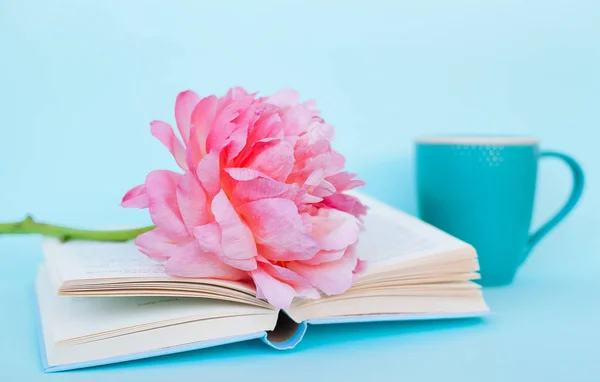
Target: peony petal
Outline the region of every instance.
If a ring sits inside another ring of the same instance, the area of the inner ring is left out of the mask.
[[[360,180],[353,179],[357,174],[346,172],[340,172],[334,175],[327,176],[326,180],[334,186],[338,192],[349,190],[358,187],[366,185],[364,181]]]
[[[353,216],[347,213],[332,209],[321,208],[316,216],[312,216],[312,234],[318,241],[319,249],[328,251],[341,250],[357,242],[360,231],[359,221]]]
[[[283,137],[282,130],[282,123],[280,115],[276,113],[277,109],[275,106],[269,105],[261,105],[261,108],[257,109],[257,112],[260,112],[260,118],[255,123],[252,129],[249,129],[246,147],[237,159],[240,163],[253,153],[253,146],[258,142],[268,138],[276,138],[280,139]]]
[[[302,262],[305,264],[312,265],[316,265],[328,262],[339,260],[346,252],[347,248],[344,248],[340,250],[326,251],[324,250],[320,251],[312,258]]]
[[[229,90],[226,95],[220,98],[218,103],[217,110],[217,114],[221,114],[225,115],[230,111],[244,110],[250,107],[255,100],[256,93],[250,95],[244,88],[237,86],[239,87],[234,87]],[[230,121],[234,119],[231,117]]]
[[[332,160],[331,153],[331,143],[329,140],[320,138],[313,142],[307,141],[305,140],[305,136],[302,136],[303,140],[299,142],[296,152],[296,156],[300,159],[302,159],[308,163],[311,163],[310,170],[319,167],[325,168]]]
[[[201,98],[193,91],[188,90],[178,94],[175,105],[175,115],[177,126],[183,141],[186,145],[189,140],[190,127],[192,112]]]
[[[326,176],[330,176],[338,173],[343,169],[345,164],[345,160],[344,156],[337,152],[333,150],[331,152],[331,158],[330,162],[327,167],[326,174]]]
[[[315,109],[316,107],[316,101],[314,100],[308,100],[303,103],[303,105],[310,109]]]
[[[186,155],[184,147],[175,135],[170,125],[165,122],[155,120],[150,123],[152,135],[158,139],[171,153],[174,157],[178,165],[185,171],[189,168],[186,162]]]
[[[306,232],[303,222],[293,201],[280,198],[271,198],[254,201],[239,206],[237,210],[251,229],[257,243],[268,247],[270,260],[284,261],[306,259],[311,258],[318,250],[317,242],[311,235]]]
[[[312,286],[308,280],[287,268],[273,264],[260,256],[258,256],[258,266],[277,280],[284,282],[294,288],[297,297],[308,298],[318,298],[321,296],[316,289]]]
[[[218,193],[221,188],[219,154],[212,150],[210,153],[202,158],[198,164],[196,172],[201,185],[204,189],[209,197],[211,198]]]
[[[193,229],[193,233],[196,240],[199,245],[200,249],[205,252],[216,253],[222,253],[221,242],[221,228],[217,223],[213,222],[208,224],[196,227]]]
[[[212,211],[216,221],[219,225],[221,229],[221,240],[223,261],[227,263],[228,260],[243,260],[241,264],[237,263],[236,266],[241,269],[250,271],[256,268],[256,262],[255,258],[257,254],[254,239],[250,230],[239,217],[222,189],[214,198],[212,202]]]
[[[201,250],[208,253],[214,253],[219,257],[221,261],[229,265],[238,269],[244,269],[252,265],[247,259],[233,259],[224,256],[221,244],[221,237],[222,235],[220,226],[216,223],[210,223],[205,225],[193,228],[193,232],[197,242]]]
[[[182,219],[189,231],[194,227],[205,224],[209,221],[210,215],[207,204],[206,195],[204,191],[200,185],[198,180],[194,174],[187,172],[179,178],[176,191],[177,201]]]
[[[331,158],[331,154],[328,151],[320,154],[313,152],[315,150],[299,147],[295,147],[295,158],[296,160],[294,168],[287,180],[288,182],[292,181],[301,184],[305,183],[310,186],[317,186],[325,176],[325,170]]]
[[[207,153],[206,146],[206,140],[212,128],[215,119],[218,100],[218,98],[213,95],[202,99],[196,104],[191,114],[191,122],[195,129],[195,135],[190,141],[188,148],[195,145],[199,150],[201,157]]]
[[[310,124],[313,117],[318,116],[318,111],[309,109],[304,105],[295,105],[284,110],[282,117],[284,134],[287,136],[300,136],[306,132],[307,128]]]
[[[240,112],[244,110],[250,106],[252,99],[235,100],[228,102],[222,100],[224,99],[219,100],[219,104],[217,108],[217,114],[212,124],[212,128],[211,129],[206,137],[206,152],[209,152],[213,150],[220,151],[228,145],[234,138],[232,135],[240,126],[234,121],[240,116]]]
[[[312,193],[315,196],[322,198],[329,196],[336,192],[335,188],[332,184],[327,181],[323,179],[313,190]]]
[[[146,186],[143,184],[133,188],[126,193],[122,200],[121,206],[125,208],[148,208],[148,199],[146,191]]]
[[[360,274],[362,274],[366,270],[368,265],[366,261],[359,259],[357,259],[357,263],[355,268],[353,271],[353,284],[355,284],[359,279]]]
[[[358,218],[366,214],[368,207],[362,204],[359,199],[353,196],[340,193],[337,193],[326,197],[323,200],[323,206],[339,210],[353,215]]]
[[[252,147],[257,140],[256,137],[256,133],[257,127],[255,126],[263,116],[266,108],[264,104],[254,103],[247,108],[240,110],[239,115],[234,121],[237,126],[229,138],[230,142],[227,148],[227,162],[230,167],[239,167],[239,163],[242,163],[247,154],[252,153]]]
[[[301,219],[307,233],[311,233],[312,231],[312,217],[307,213],[304,213],[300,214]]]
[[[283,182],[278,182],[265,177],[258,178],[246,181],[239,181],[234,184],[232,191],[232,202],[237,206],[249,202],[263,199],[279,197],[286,197],[286,194],[294,195],[297,188],[297,186],[293,184],[287,184]]]
[[[238,168],[231,167],[223,170],[226,172],[235,180],[240,181],[247,181],[252,180],[258,178],[265,178],[269,179],[269,177],[257,170],[246,168]]]
[[[311,172],[310,175],[306,179],[304,183],[307,186],[315,186],[319,185],[322,181],[324,177],[324,171],[322,168],[318,168]]]
[[[215,254],[203,252],[195,241],[191,241],[185,245],[172,248],[169,252],[169,258],[165,266],[166,273],[178,277],[213,278],[227,280],[240,280],[247,277],[247,272],[232,267],[223,263]]]
[[[248,124],[242,124],[241,127],[238,123],[237,129],[236,127],[231,134],[228,139],[229,142],[227,146],[227,163],[229,163],[237,157],[244,148],[246,146],[248,134]]]
[[[244,88],[239,86],[236,86],[229,89],[225,97],[226,98],[230,100],[243,99],[249,96],[251,96]]]
[[[289,108],[297,104],[299,100],[299,96],[298,92],[292,89],[283,89],[278,92],[272,96],[270,96],[267,100],[268,103],[278,106],[285,109]]]
[[[368,265],[366,261],[359,259],[357,260],[357,264],[354,270],[353,269],[353,273],[358,274],[362,273],[366,270]]]
[[[276,279],[260,267],[257,268],[257,269],[251,272],[251,276],[257,288],[257,298],[264,298],[273,306],[280,309],[288,308],[296,295],[295,289],[286,283]]]
[[[185,237],[189,235],[180,213],[176,193],[177,184],[181,175],[172,171],[164,170],[158,170],[149,173],[146,178],[146,187],[148,196],[150,216],[155,225],[160,227],[171,234],[178,237]]]
[[[307,143],[308,145],[312,145],[320,141],[329,142],[333,139],[334,134],[334,130],[332,126],[324,122],[324,121],[320,116],[313,115],[306,128],[306,132],[301,135],[301,139]]]
[[[175,240],[170,236],[170,234],[166,231],[158,227],[152,230],[139,235],[135,240],[135,244],[142,253],[155,260],[162,261],[169,259],[169,251],[176,246]]]
[[[332,141],[334,137],[334,127],[326,123],[322,118],[318,117],[313,117],[313,122],[311,122],[311,127],[313,127],[313,132],[318,138],[323,138],[329,141]]]
[[[192,125],[190,129],[190,134],[189,141],[188,145],[186,149],[186,163],[188,168],[190,172],[196,172],[198,164],[204,155],[204,151],[199,144],[195,143],[198,139],[198,130],[195,125]]]
[[[249,156],[244,163],[243,167],[254,169],[263,173],[275,180],[281,181],[285,181],[292,170],[295,162],[293,146],[284,140],[275,139],[264,142],[257,142],[253,149],[253,155]]]
[[[237,126],[233,123],[228,122],[226,123],[215,123],[214,128],[210,131],[208,136],[206,140],[206,148],[207,152],[214,151],[221,152],[231,141],[230,137]]]
[[[310,204],[322,202],[323,198],[306,193],[303,193],[296,199],[298,203],[305,203]]]
[[[352,249],[348,249],[343,256],[338,260],[330,262],[326,262],[318,265],[311,265],[300,262],[292,262],[288,263],[287,267],[301,276],[309,280],[311,284],[318,288],[328,295],[340,294],[346,292],[352,285],[355,279],[353,272],[357,265],[357,260]]]

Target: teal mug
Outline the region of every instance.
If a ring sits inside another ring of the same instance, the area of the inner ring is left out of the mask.
[[[417,193],[420,217],[425,221],[474,246],[478,253],[480,266],[481,284],[486,286],[503,285],[511,283],[518,269],[536,244],[563,219],[576,205],[582,193],[584,185],[584,176],[580,165],[568,155],[551,151],[540,151],[538,139],[513,137],[427,137],[416,140],[416,163]],[[554,158],[564,161],[573,173],[573,188],[565,205],[534,233],[530,234],[539,159]]]

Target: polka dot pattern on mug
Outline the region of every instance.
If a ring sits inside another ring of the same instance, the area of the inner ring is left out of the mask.
[[[465,157],[470,157],[477,158],[478,161],[484,165],[491,167],[499,167],[504,160],[503,155],[504,145],[488,145],[466,144],[461,145],[455,145],[450,148],[454,153],[454,155]]]

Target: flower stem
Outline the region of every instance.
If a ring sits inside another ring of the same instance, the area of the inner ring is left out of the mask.
[[[5,234],[40,234],[44,236],[57,238],[63,242],[74,240],[82,240],[112,242],[124,242],[134,239],[141,234],[151,230],[154,226],[143,227],[134,229],[120,230],[108,230],[104,231],[98,230],[83,230],[36,222],[31,216],[27,216],[24,220],[17,222],[0,224],[0,235]]]

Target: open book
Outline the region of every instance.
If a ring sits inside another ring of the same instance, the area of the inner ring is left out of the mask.
[[[471,281],[478,278],[478,264],[476,252],[473,247],[411,216],[373,199],[360,195],[361,200],[369,209],[357,249],[359,257],[367,261],[367,269],[352,288],[342,295],[326,296],[316,300],[295,300],[289,309],[281,312],[255,296],[255,288],[245,283],[208,279],[186,279],[170,277],[163,272],[162,266],[138,252],[133,243],[70,242],[63,244],[55,240],[46,240],[42,243],[46,262],[41,266],[37,282],[37,292],[40,315],[42,360],[46,371],[56,371],[117,362],[259,338],[277,349],[292,348],[300,341],[309,324],[394,320],[471,317],[484,315],[488,310],[479,285]]]

